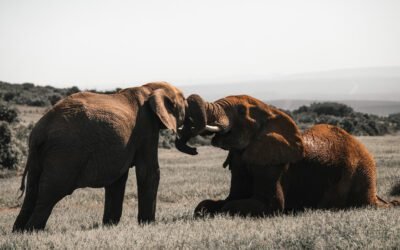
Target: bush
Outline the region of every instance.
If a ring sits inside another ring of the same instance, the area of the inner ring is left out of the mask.
[[[356,112],[350,107],[343,104],[330,102],[325,102],[323,103],[314,103],[309,106],[302,106],[292,112],[294,120],[296,121],[301,128],[307,128],[313,124],[328,124],[337,126],[354,135],[368,135],[372,136],[388,134],[400,129],[400,114],[394,114],[388,117],[384,117]]]
[[[393,113],[395,114],[390,114],[388,117],[389,121],[395,124],[396,129],[400,129],[400,113]]]
[[[29,90],[35,87],[36,86],[32,83],[23,83],[22,86],[24,90]]]
[[[9,102],[13,100],[17,95],[16,93],[12,92],[7,92],[3,94],[3,100],[7,102]]]
[[[0,168],[14,169],[17,168],[17,165],[19,161],[20,155],[17,149],[12,144],[12,133],[8,123],[4,122],[0,122]]]
[[[41,98],[35,98],[27,101],[24,103],[30,106],[32,106],[41,107],[48,106],[48,100],[43,97]]]
[[[67,90],[66,92],[66,96],[72,95],[72,94],[80,92],[80,89],[78,87],[74,86],[68,89]]]
[[[317,113],[319,115],[331,115],[341,117],[347,116],[354,112],[354,110],[350,107],[344,104],[332,102],[325,102],[321,103],[312,103],[309,108],[309,111]],[[301,111],[301,106],[300,109]]]
[[[9,123],[13,123],[13,122],[17,121],[18,115],[16,110],[12,108],[7,105],[0,103],[0,121],[5,121]]]
[[[62,96],[59,94],[54,94],[52,95],[48,97],[50,98],[48,98],[51,105],[54,106],[58,101],[62,99]]]

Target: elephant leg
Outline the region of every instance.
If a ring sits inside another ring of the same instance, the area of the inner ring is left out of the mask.
[[[120,177],[113,183],[105,188],[105,202],[103,220],[103,224],[108,225],[114,224],[118,224],[122,213],[123,203],[126,183],[129,171],[128,171]]]
[[[253,184],[253,194],[252,199],[260,201],[265,203],[265,209],[264,213],[273,214],[279,212],[283,212],[285,207],[285,198],[284,191],[281,179],[283,175],[288,168],[288,164],[283,164],[279,165],[272,165],[264,167],[256,166],[252,167],[252,172],[254,177]]]
[[[253,185],[253,179],[249,171],[244,163],[242,163],[240,154],[235,152],[231,152],[229,153],[230,157],[229,162],[231,174],[231,178],[230,189],[229,194],[226,200],[236,200],[250,198],[252,195],[253,189],[252,191]]]
[[[146,223],[153,222],[155,219],[156,203],[156,199],[158,188],[160,176],[160,171],[157,165],[156,169],[148,170],[146,176],[141,176],[141,174],[137,174],[138,201],[138,223]],[[136,167],[136,173],[141,172]]]
[[[266,204],[263,202],[259,200],[253,199],[245,199],[241,200],[237,200],[229,201],[221,208],[221,212],[233,216],[237,215],[240,216],[247,216],[258,217],[266,215],[268,210]]]
[[[212,200],[208,199],[201,202],[196,206],[194,213],[194,217],[213,216],[224,211],[221,210],[226,203],[230,201],[250,198],[252,194],[252,178],[245,164],[241,161],[241,157],[240,153],[233,150],[230,150],[229,154],[224,164],[226,167],[229,163],[229,168],[231,172],[231,181],[229,194],[225,200]]]
[[[381,199],[377,197],[376,180],[376,175],[375,171],[362,171],[365,168],[359,167],[355,173],[352,179],[347,182],[349,191],[346,195],[346,207],[359,207],[372,205],[378,207],[386,207],[391,206],[385,202]]]
[[[207,216],[213,217],[214,216],[217,214],[223,212],[221,211],[222,207],[228,202],[225,200],[204,200],[198,204],[195,209],[194,213],[194,217],[197,218],[201,218]]]
[[[27,184],[26,191],[24,199],[23,204],[14,224],[13,229],[12,231],[15,232],[24,230],[25,226],[26,225],[34,210],[35,205],[37,200],[38,192],[39,178],[36,173],[28,172],[27,180]]]
[[[341,208],[345,208],[349,194],[351,186],[352,178],[352,174],[345,171],[339,181],[329,188],[328,189],[324,194],[321,200],[318,204],[318,208],[321,209]]]
[[[66,152],[53,152],[45,157],[42,162],[43,169],[40,175],[40,180],[38,183],[38,189],[37,200],[33,212],[24,229],[30,231],[44,229],[52,210],[56,203],[66,196],[72,193],[76,187],[77,178],[79,175],[79,170],[83,168],[82,164],[83,160],[78,156],[74,156],[70,151]]]
[[[137,153],[137,157],[135,160],[138,195],[138,223],[147,223],[155,221],[156,201],[158,188],[160,177],[160,171],[158,161],[158,136],[153,142],[150,137],[146,144]]]
[[[39,187],[39,192],[37,201],[34,209],[32,214],[30,218],[25,226],[24,230],[31,231],[36,230],[40,230],[44,229],[48,219],[51,213],[53,208],[56,204],[59,201],[67,195],[68,193],[58,189],[57,186],[49,185],[45,187]]]

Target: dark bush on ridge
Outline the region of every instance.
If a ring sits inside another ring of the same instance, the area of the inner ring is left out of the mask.
[[[348,132],[354,135],[368,135],[372,136],[390,134],[400,129],[400,114],[393,114],[388,117],[384,117],[356,112],[350,107],[344,104],[331,102],[323,102],[321,103],[314,103],[309,106],[302,106],[292,112],[292,116],[297,123],[303,128],[310,127],[315,124],[329,124],[341,127]]]

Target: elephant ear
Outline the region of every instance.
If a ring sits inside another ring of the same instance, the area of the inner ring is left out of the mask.
[[[286,114],[278,110],[273,110],[265,120],[260,123],[260,134],[254,139],[250,143],[243,153],[243,159],[252,164],[259,165],[275,165],[293,162],[296,162],[304,157],[304,147],[301,133],[293,120]]]
[[[156,89],[150,97],[149,99],[149,103],[152,110],[159,118],[163,125],[167,128],[173,130],[176,134],[177,128],[177,123],[175,115],[174,117],[173,109],[174,111],[173,103],[167,95],[163,89]]]

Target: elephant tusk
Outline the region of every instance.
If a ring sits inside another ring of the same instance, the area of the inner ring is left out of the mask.
[[[219,127],[217,126],[206,125],[205,130],[211,132],[219,132],[223,130]]]

